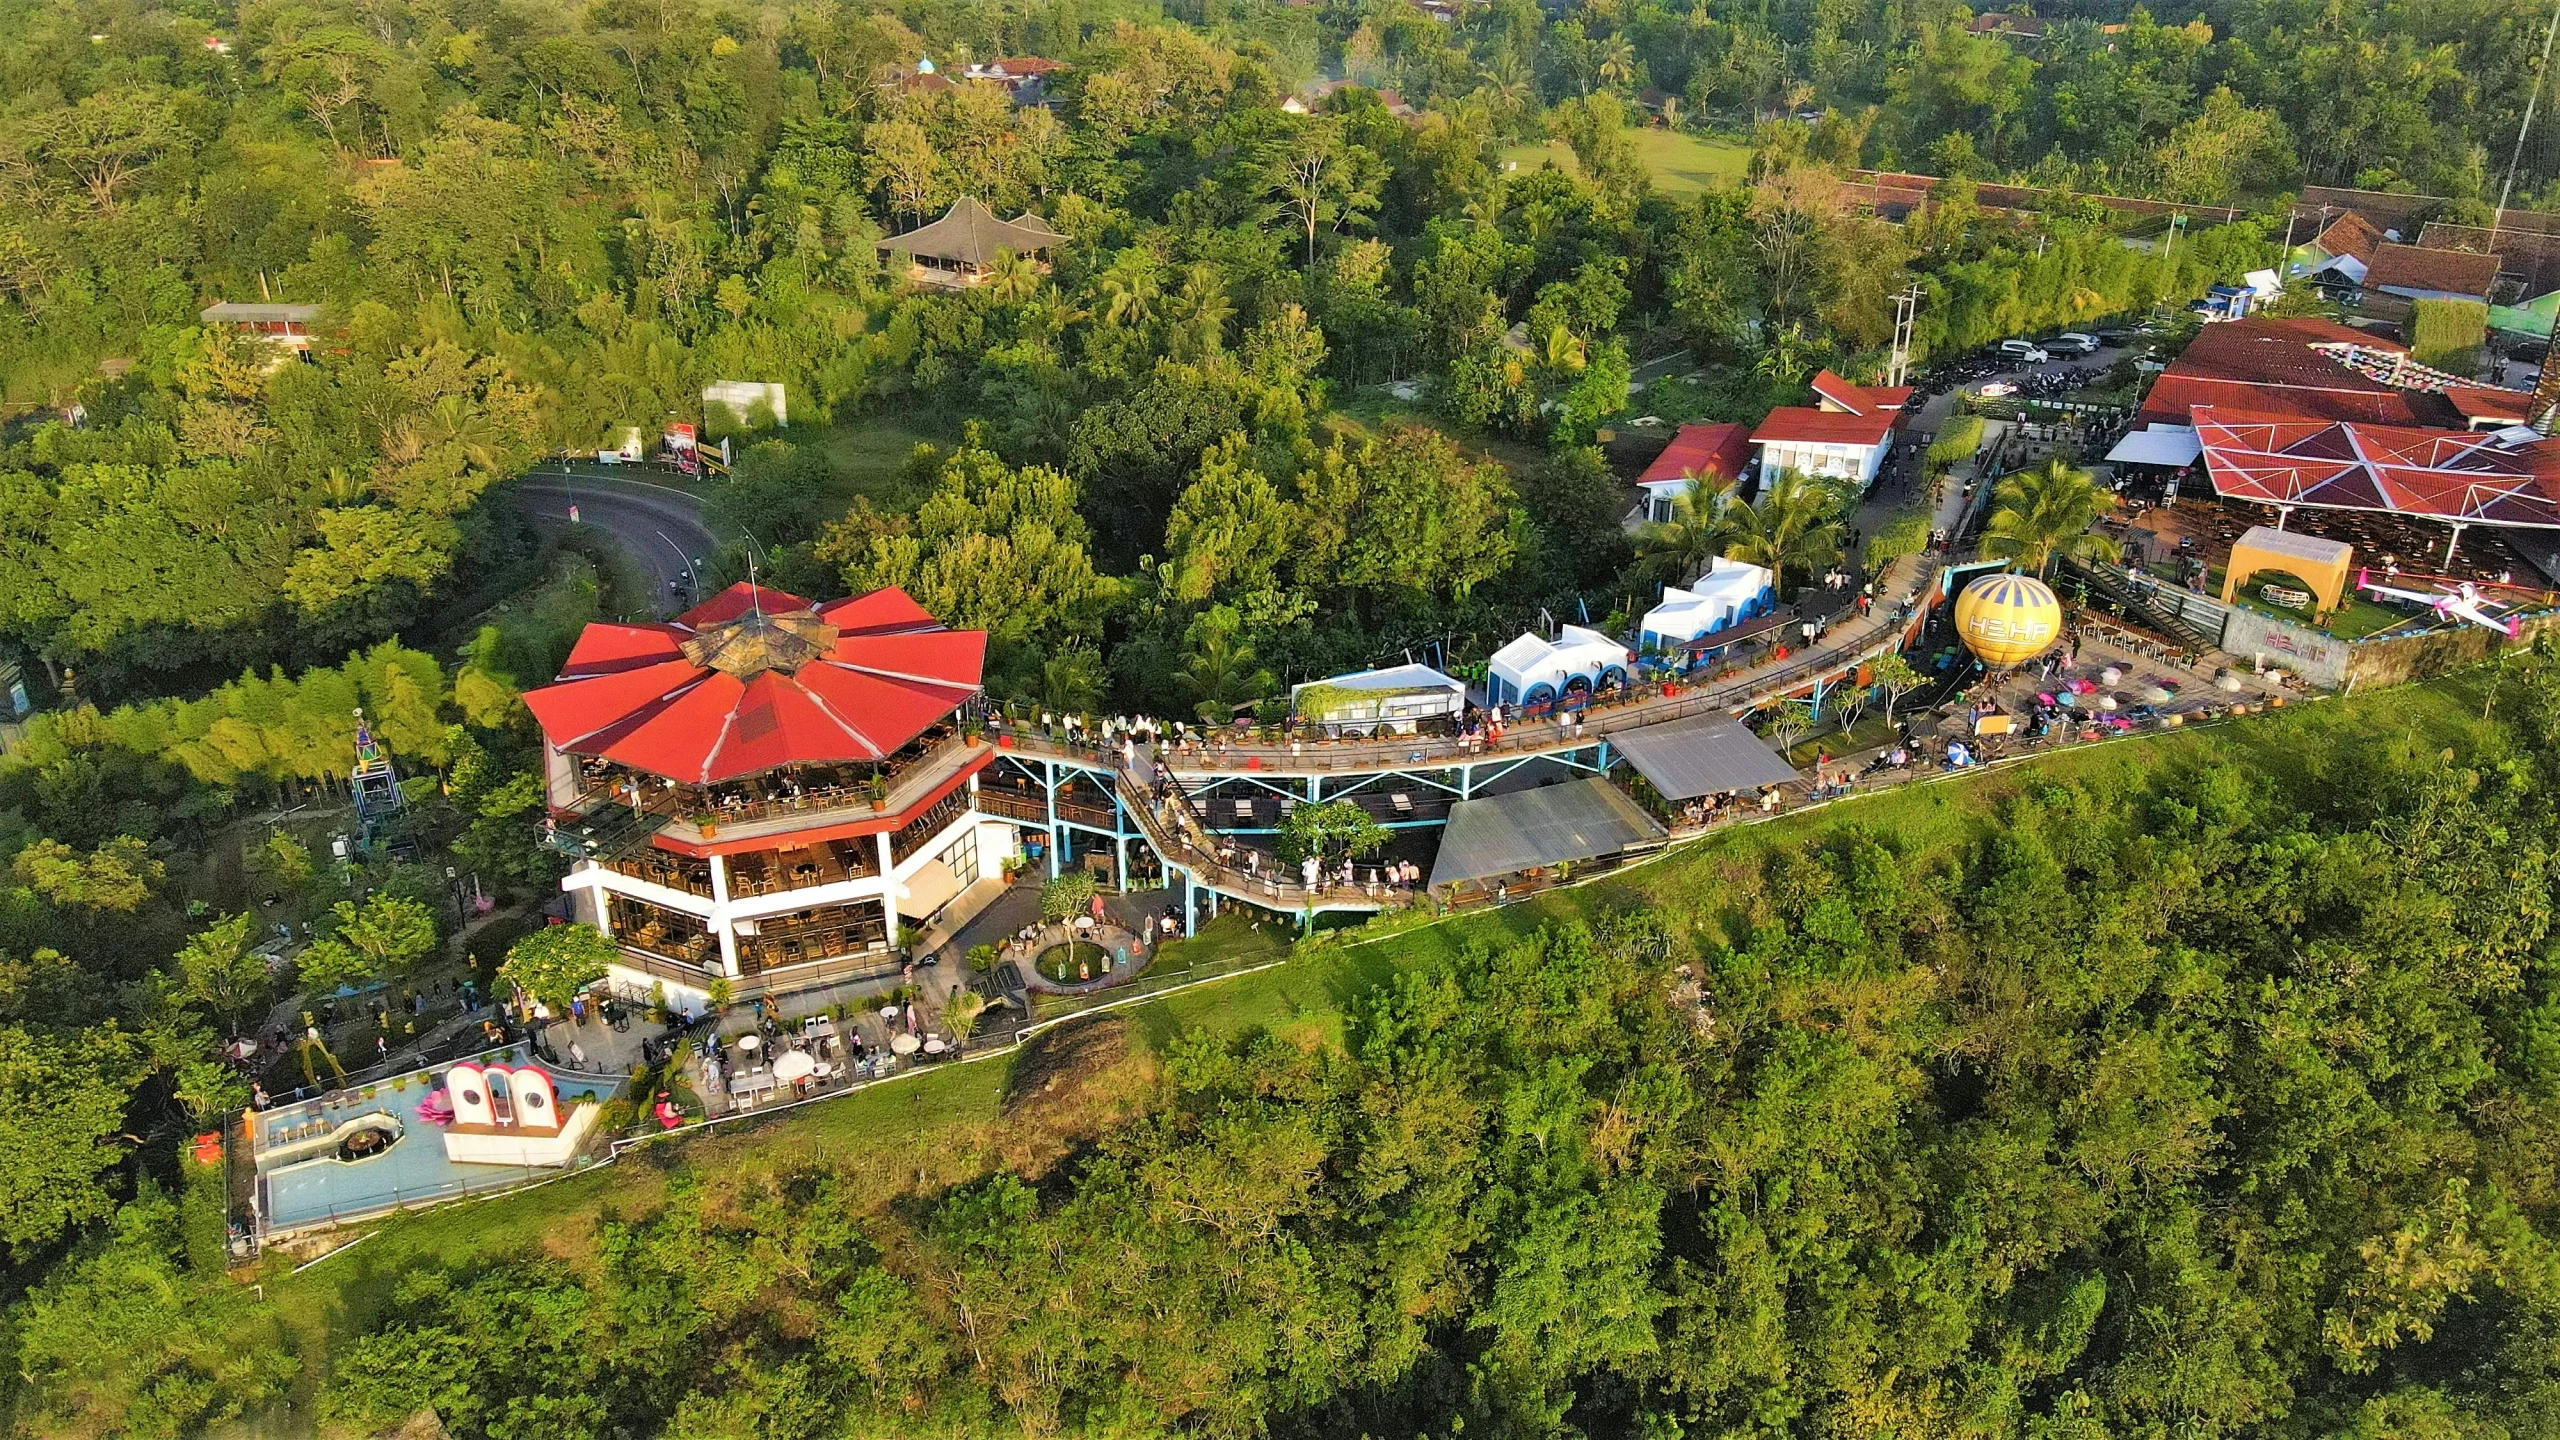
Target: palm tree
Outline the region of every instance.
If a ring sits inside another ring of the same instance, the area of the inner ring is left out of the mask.
[[[1242,618],[1232,606],[1216,605],[1201,614],[1188,628],[1184,642],[1190,656],[1175,673],[1178,681],[1197,701],[1195,711],[1205,723],[1223,726],[1234,718],[1236,704],[1267,693],[1275,682],[1269,670],[1258,668],[1255,647],[1242,636]]]
[[[2087,473],[2056,459],[2035,470],[2021,472],[2002,482],[1995,495],[1995,509],[1986,525],[1981,549],[1984,556],[2008,560],[2043,577],[2056,557],[2083,561],[2115,558],[2116,543],[2091,529],[2114,502]]]
[[[1637,552],[1643,560],[1657,563],[1683,583],[1701,573],[1736,535],[1732,506],[1735,490],[1730,482],[1710,482],[1707,478],[1693,475],[1672,497],[1670,518],[1645,525],[1637,537]]]
[[[979,288],[991,299],[1001,304],[1012,304],[1028,299],[1039,290],[1043,277],[1031,260],[1010,250],[1000,250],[988,268]]]
[[[1185,358],[1199,358],[1215,354],[1222,348],[1225,323],[1236,313],[1216,265],[1200,261],[1187,269],[1183,283],[1168,308],[1175,329],[1175,348]]]
[[[1820,481],[1796,471],[1783,471],[1765,482],[1758,500],[1728,506],[1735,533],[1725,553],[1771,569],[1776,590],[1784,595],[1790,571],[1806,571],[1840,556],[1842,536],[1838,496]]]
[[[1044,708],[1062,714],[1084,714],[1099,705],[1102,695],[1105,677],[1100,655],[1091,648],[1081,645],[1071,645],[1045,658],[1039,681],[1039,698]]]
[[[1604,87],[1617,88],[1631,84],[1636,74],[1636,53],[1632,44],[1621,34],[1614,33],[1602,43],[1596,77]]]
[[[1104,324],[1116,327],[1142,328],[1154,318],[1163,287],[1161,277],[1153,257],[1141,250],[1133,249],[1122,254],[1098,279],[1105,300],[1100,310]]]

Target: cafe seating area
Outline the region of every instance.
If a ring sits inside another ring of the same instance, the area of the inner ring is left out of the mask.
[[[703,966],[717,965],[719,958],[719,945],[702,918],[618,894],[609,895],[615,938],[622,943],[661,956]]]
[[[797,846],[774,852],[733,857],[729,862],[729,889],[732,897],[749,897],[873,877],[878,874],[876,843],[869,837],[856,837]]]

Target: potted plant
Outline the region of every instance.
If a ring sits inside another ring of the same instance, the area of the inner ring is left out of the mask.
[[[709,838],[717,834],[717,811],[705,806],[694,811],[690,818],[702,837]]]
[[[874,812],[885,811],[887,799],[887,787],[882,777],[875,773],[867,781],[867,792]]]
[[[978,719],[972,717],[963,721],[961,729],[964,743],[973,749],[981,743],[984,727]]]

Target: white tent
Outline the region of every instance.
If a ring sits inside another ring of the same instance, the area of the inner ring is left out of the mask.
[[[1650,647],[1668,648],[1686,643],[1767,612],[1775,604],[1774,577],[1768,568],[1719,556],[1691,588],[1665,586],[1661,603],[1647,612],[1640,626],[1640,644]]]
[[[2105,456],[2109,462],[2172,467],[2192,465],[2201,455],[2201,442],[2194,427],[2155,423],[2147,429],[2126,433]]]
[[[1553,643],[1533,633],[1525,633],[1496,652],[1489,664],[1487,699],[1490,704],[1531,707],[1553,702],[1578,690],[1587,692],[1626,682],[1633,659],[1627,648],[1598,631],[1567,624]]]

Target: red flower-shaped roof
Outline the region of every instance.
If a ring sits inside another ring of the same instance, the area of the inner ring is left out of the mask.
[[[984,667],[985,633],[947,629],[901,590],[889,588],[819,606],[797,596],[740,583],[665,624],[592,624],[585,628],[556,683],[525,695],[552,746],[692,784],[731,780],[793,764],[880,760],[896,751],[977,691]]]
[[[2245,416],[2225,420],[2214,407],[2198,407],[2193,415],[2208,474],[2219,496],[2270,505],[2382,511],[2446,521],[2560,528],[2560,440],[2510,441],[2497,433],[2311,421],[2264,421]]]

